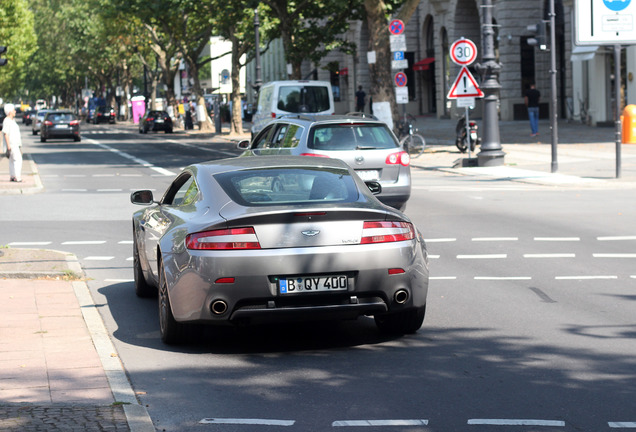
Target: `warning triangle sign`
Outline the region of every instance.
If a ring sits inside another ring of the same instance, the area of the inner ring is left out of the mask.
[[[450,90],[447,96],[449,99],[465,97],[483,97],[484,93],[479,88],[474,78],[467,67],[463,66],[458,76]]]

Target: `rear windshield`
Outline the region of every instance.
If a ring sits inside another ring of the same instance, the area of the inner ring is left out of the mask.
[[[311,129],[308,141],[308,147],[317,150],[340,150],[345,151],[358,149],[362,150],[383,149],[393,149],[399,147],[399,144],[391,133],[386,125],[380,124],[375,124],[361,123],[359,124],[332,124],[318,125]]]
[[[316,113],[326,111],[330,109],[330,105],[328,88],[324,86],[317,86],[304,85],[300,86],[281,86],[279,90],[277,109],[293,113]]]
[[[75,120],[75,115],[71,113],[52,113],[47,116],[46,119],[53,122],[63,122]]]
[[[222,173],[214,176],[226,193],[237,203],[245,206],[286,205],[316,203],[344,203],[358,201],[358,190],[354,180],[346,170],[338,169],[315,169],[304,167],[286,167],[284,168],[254,169]]]

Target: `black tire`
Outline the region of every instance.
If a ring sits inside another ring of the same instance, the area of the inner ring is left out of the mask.
[[[47,138],[41,135],[40,137],[40,141],[42,142],[46,142],[47,139],[45,139]]]
[[[77,136],[78,137],[74,137],[74,141],[76,142],[80,142],[81,141],[81,137]]]
[[[135,292],[138,297],[143,298],[153,297],[157,295],[157,288],[147,283],[142,270],[139,255],[136,239],[133,243],[133,264],[134,278]]]
[[[161,339],[165,344],[172,345],[180,343],[184,341],[186,336],[186,326],[176,321],[173,314],[170,303],[169,295],[162,262],[160,260],[159,267],[159,283],[158,296],[159,318],[160,331]]]
[[[172,129],[169,129],[165,130],[165,132],[166,134],[171,133],[169,134],[173,133],[173,130]]]
[[[409,334],[417,332],[422,325],[424,320],[426,307],[425,306],[421,308],[413,308],[402,311],[389,314],[374,316],[375,323],[380,330],[387,333],[396,334]]]

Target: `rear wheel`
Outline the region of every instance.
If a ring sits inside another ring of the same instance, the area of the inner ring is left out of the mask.
[[[419,308],[414,308],[394,313],[383,315],[378,315],[374,317],[377,326],[381,331],[394,334],[408,334],[415,333],[422,325],[424,320],[426,306]]]
[[[45,138],[42,134],[40,137],[40,141],[42,142],[46,142],[46,136]]]
[[[142,298],[155,296],[157,293],[157,289],[146,282],[142,269],[136,239],[133,244],[133,266],[134,276],[135,292],[137,296]]]
[[[171,308],[166,280],[162,262],[160,262],[159,269],[159,288],[158,295],[159,317],[160,330],[161,340],[165,343],[170,345],[179,343],[183,341],[185,337],[185,325],[177,322],[175,319]]]
[[[423,152],[425,148],[425,140],[421,135],[417,134],[413,134],[411,135],[407,135],[402,141],[403,148],[409,153],[410,157],[415,158],[419,157]]]

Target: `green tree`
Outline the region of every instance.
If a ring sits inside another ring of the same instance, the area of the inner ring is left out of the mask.
[[[276,28],[279,34],[270,34],[270,37],[279,35],[282,39],[287,62],[292,65],[292,78],[301,79],[301,65],[304,60],[310,59],[315,65],[332,50],[340,49],[348,53],[355,47],[343,37],[349,28],[350,20],[361,19],[363,10],[360,0],[262,0],[271,10],[271,17],[277,19],[280,23]]]
[[[34,28],[34,17],[27,0],[3,0],[0,4],[0,45],[7,46],[7,53],[2,57],[8,59],[8,64],[0,68],[0,97],[11,99],[21,96],[25,85],[26,70],[25,65],[36,47],[36,36]]]

